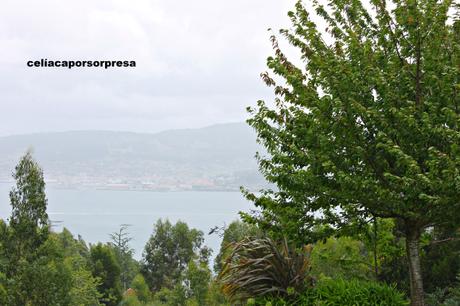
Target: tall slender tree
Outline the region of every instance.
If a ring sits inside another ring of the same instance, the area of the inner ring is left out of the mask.
[[[32,156],[30,149],[20,160],[13,173],[13,177],[16,181],[16,185],[10,192],[10,201],[12,209],[11,216],[9,220],[10,234],[9,240],[11,243],[9,251],[10,259],[10,268],[14,269],[18,260],[25,258],[29,258],[34,255],[39,247],[45,242],[48,237],[49,231],[49,219],[46,211],[47,207],[47,200],[45,192],[45,184],[42,170]]]
[[[64,253],[57,243],[57,238],[49,233],[49,220],[46,212],[47,202],[45,191],[45,184],[42,170],[34,159],[30,150],[20,160],[13,175],[17,185],[10,191],[10,198],[12,210],[8,225],[1,223],[0,238],[0,252],[1,262],[0,267],[6,278],[5,287],[7,294],[7,298],[4,304],[8,306],[13,305],[35,305],[39,306],[50,305],[69,305],[70,301],[69,292],[72,286],[72,276],[69,268],[64,261]]]
[[[121,224],[119,230],[110,234],[115,253],[116,258],[120,267],[120,276],[123,290],[127,290],[130,283],[136,275],[138,271],[136,264],[132,257],[134,253],[134,249],[130,248],[130,243],[133,239],[129,234],[127,230],[130,225],[128,224]]]
[[[268,156],[259,156],[261,171],[269,181],[277,185],[277,190],[267,190],[261,195],[246,193],[262,210],[261,216],[245,216],[250,220],[259,222],[261,226],[278,227],[300,241],[313,239],[311,228],[318,224],[327,224],[334,229],[339,229],[354,221],[369,221],[376,217],[396,219],[405,233],[407,257],[409,264],[412,305],[424,305],[424,293],[419,251],[420,234],[427,228],[439,224],[459,225],[460,217],[460,9],[454,0],[371,0],[365,6],[360,0],[312,0],[308,9],[299,1],[294,12],[288,12],[292,22],[291,29],[279,31],[301,53],[301,64],[296,65],[283,53],[275,36],[271,38],[275,54],[267,60],[270,71],[261,76],[268,86],[273,87],[277,98],[273,107],[259,100],[257,107],[250,108],[249,124],[256,129],[259,141],[267,148]]]

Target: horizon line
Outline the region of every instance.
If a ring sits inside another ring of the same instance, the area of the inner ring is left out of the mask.
[[[83,132],[95,132],[118,133],[126,133],[144,135],[155,135],[160,134],[165,132],[180,131],[194,130],[198,130],[224,125],[241,124],[245,124],[247,125],[246,121],[233,121],[217,123],[206,125],[201,127],[179,128],[174,128],[166,129],[154,132],[145,132],[125,130],[101,129],[90,129],[62,130],[48,131],[38,132],[22,133],[14,134],[0,135],[0,138],[18,137],[25,136],[41,135],[50,134],[78,133]]]

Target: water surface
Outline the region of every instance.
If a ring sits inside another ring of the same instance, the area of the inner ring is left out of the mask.
[[[136,259],[140,258],[146,242],[152,233],[153,225],[159,218],[168,219],[172,222],[182,220],[192,227],[202,230],[205,235],[205,243],[214,250],[213,257],[219,249],[221,238],[217,235],[208,235],[209,229],[215,226],[225,225],[238,218],[238,211],[250,211],[254,206],[249,202],[238,192],[157,192],[135,191],[89,190],[73,190],[55,189],[51,187],[46,189],[48,200],[48,214],[54,225],[54,230],[61,231],[63,227],[67,228],[75,235],[80,234],[86,242],[94,243],[99,241],[104,242],[109,241],[109,234],[117,230],[121,224],[130,224],[129,231],[134,239],[131,243],[136,252]],[[0,218],[8,218],[10,214],[9,194],[11,184],[0,184]]]

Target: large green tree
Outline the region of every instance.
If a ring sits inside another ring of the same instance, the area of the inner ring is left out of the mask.
[[[173,225],[168,220],[164,221],[160,219],[155,224],[153,233],[146,244],[141,265],[141,271],[148,285],[153,291],[157,291],[164,287],[171,289],[177,284],[190,261],[195,257],[199,257],[207,252],[202,252],[203,237],[203,233],[195,229],[190,229],[186,223],[179,221]],[[207,259],[203,257],[203,262]],[[209,254],[204,254],[205,257]]]
[[[276,36],[271,37],[276,55],[267,59],[270,71],[261,75],[267,85],[273,87],[277,97],[273,107],[259,100],[257,107],[250,108],[251,117],[248,123],[256,129],[259,141],[266,147],[268,155],[259,157],[261,169],[267,180],[275,184],[278,189],[265,191],[262,195],[247,194],[262,210],[262,216],[251,218],[262,226],[277,227],[302,242],[316,238],[309,235],[312,228],[319,223],[330,224],[332,229],[340,229],[352,222],[369,221],[376,217],[394,219],[401,223],[405,239],[409,268],[412,305],[424,305],[424,294],[419,252],[420,237],[425,228],[440,224],[455,224],[460,222],[460,39],[459,6],[452,0],[371,0],[365,5],[358,0],[340,0],[318,1],[312,0],[308,9],[299,1],[294,12],[289,12],[293,27],[280,33],[302,54],[299,61],[290,61],[280,47]]]
[[[90,264],[93,277],[99,279],[98,290],[101,294],[100,302],[105,305],[110,306],[116,306],[122,300],[122,288],[120,278],[120,267],[117,262],[114,254],[112,250],[109,246],[99,243],[90,247]]]
[[[31,151],[28,151],[20,160],[13,175],[17,185],[10,190],[11,215],[9,222],[10,233],[9,241],[11,242],[9,252],[11,273],[14,273],[15,267],[15,262],[21,259],[29,259],[33,257],[37,250],[47,239],[49,232],[49,219],[46,211],[47,207],[47,200],[45,192],[45,184],[42,170],[36,161],[33,159]]]
[[[46,212],[47,202],[45,191],[45,184],[42,170],[32,156],[31,152],[27,152],[20,160],[13,175],[17,185],[10,191],[10,198],[12,209],[12,213],[8,224],[0,221],[0,275],[4,275],[4,279],[0,278],[0,287],[6,290],[6,300],[2,301],[6,305],[69,305],[70,301],[68,293],[72,286],[72,278],[71,271],[64,261],[64,255],[62,250],[59,246],[56,238],[49,231],[49,220]]]
[[[92,272],[90,269],[91,263],[89,250],[84,240],[80,236],[76,240],[70,231],[64,228],[60,234],[52,233],[51,236],[57,239],[57,248],[62,250],[64,261],[69,270],[71,271],[72,285],[71,289],[67,293],[70,301],[69,305],[88,306],[102,306],[99,301],[102,297],[102,293],[99,293],[98,288],[101,284],[101,279],[93,276]]]
[[[189,289],[189,297],[195,300],[198,304],[203,306],[208,305],[207,300],[211,278],[211,272],[206,262],[202,262],[199,260],[190,260],[187,268],[185,272],[185,279]]]

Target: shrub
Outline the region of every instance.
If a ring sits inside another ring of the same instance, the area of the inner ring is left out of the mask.
[[[363,242],[347,237],[340,237],[338,238],[332,237],[323,242],[317,242],[313,248],[311,257],[312,269],[312,274],[316,277],[322,275],[333,278],[353,279],[370,280],[375,278],[369,254]]]
[[[287,301],[281,298],[271,299],[260,299],[255,301],[252,305],[264,306],[268,305],[277,306],[296,306],[300,305],[333,306],[353,306],[357,305],[362,306],[396,306],[409,305],[403,294],[398,291],[392,286],[380,283],[367,281],[336,279],[324,278],[317,283],[316,287],[308,289],[294,301]]]
[[[251,297],[256,298],[272,297],[274,296],[292,299],[305,290],[309,281],[312,282],[309,276],[310,264],[310,248],[307,247],[300,251],[289,245],[286,240],[280,241],[274,241],[269,238],[252,239],[248,238],[232,245],[232,252],[227,259],[219,276],[219,280],[223,285],[223,293],[234,300],[244,301]]]
[[[427,305],[432,306],[456,306],[460,305],[460,274],[457,278],[459,282],[455,287],[447,288],[438,288],[432,293],[427,295],[426,300]]]
[[[369,281],[348,280],[340,279],[324,279],[319,282],[315,288],[306,298],[312,300],[318,305],[338,305],[347,306],[358,305],[362,306],[389,305],[393,306],[408,305],[408,302],[403,294],[396,290],[395,287],[380,283]]]
[[[137,299],[144,304],[149,302],[151,299],[151,293],[145,281],[145,280],[141,274],[137,274],[134,278],[131,284],[131,288],[134,289]]]

